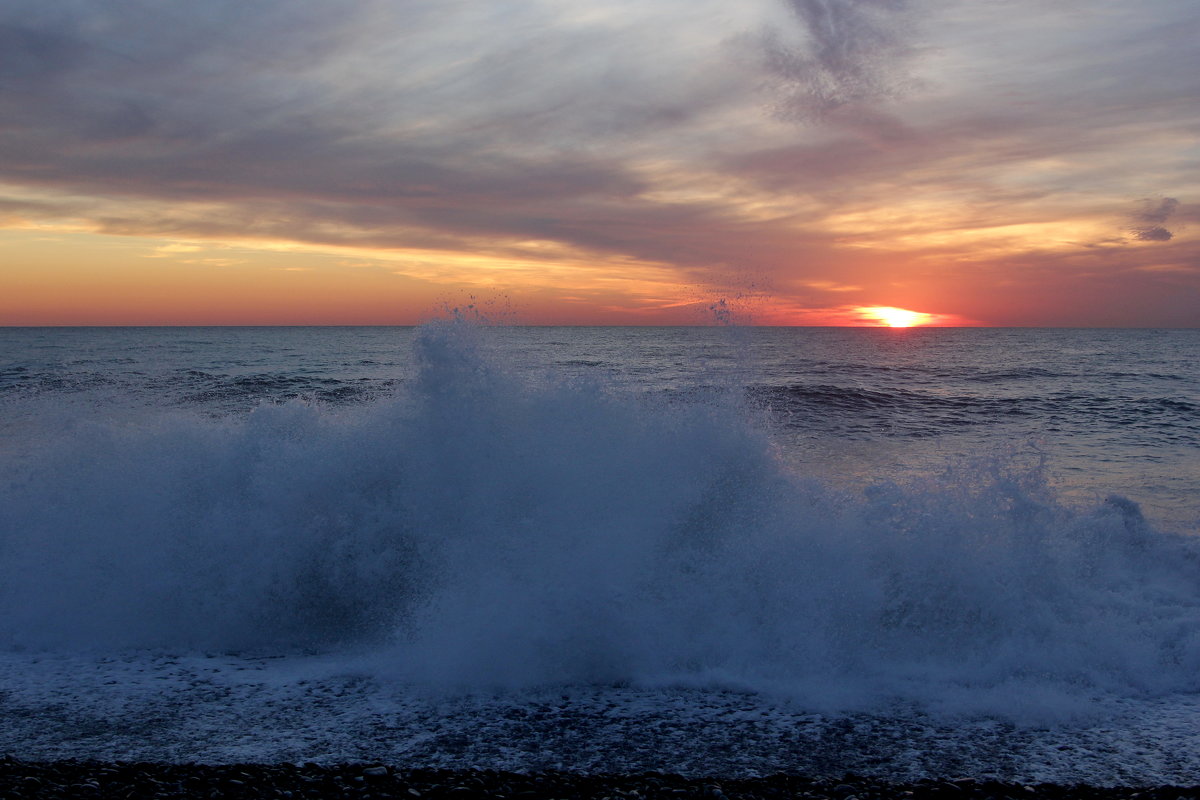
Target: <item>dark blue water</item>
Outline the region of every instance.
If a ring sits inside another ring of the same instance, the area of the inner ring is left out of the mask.
[[[587,381],[600,391],[705,403],[718,393],[739,393],[746,413],[757,413],[786,460],[816,477],[859,484],[934,473],[963,456],[1019,450],[1044,455],[1050,480],[1073,500],[1086,503],[1116,492],[1139,502],[1147,514],[1177,529],[1196,531],[1200,523],[1200,330],[769,328],[509,328],[488,329],[479,344],[494,368],[531,383]],[[414,328],[0,328],[0,405],[10,430],[20,422],[37,429],[38,420],[176,411],[207,416],[243,415],[263,404],[297,402],[331,407],[376,402],[394,396],[414,381]]]

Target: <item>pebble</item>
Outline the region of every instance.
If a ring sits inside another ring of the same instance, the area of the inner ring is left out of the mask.
[[[230,798],[282,797],[297,800],[360,797],[386,798],[501,797],[535,800],[630,798],[661,800],[668,798],[724,798],[730,800],[782,800],[787,797],[814,800],[885,800],[891,798],[978,800],[1160,800],[1200,797],[1200,786],[1117,787],[1041,784],[1030,786],[976,779],[895,783],[849,775],[837,782],[794,775],[739,779],[712,776],[699,780],[661,773],[634,775],[585,775],[561,772],[525,774],[477,770],[461,771],[406,769],[376,764],[319,765],[267,764],[215,765],[82,762],[78,761],[30,762],[0,756],[0,797],[27,798],[190,798],[197,797]]]

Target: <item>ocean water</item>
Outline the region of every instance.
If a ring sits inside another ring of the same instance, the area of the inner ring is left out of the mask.
[[[10,721],[0,749],[18,756],[290,760],[368,758],[422,765],[595,770],[662,769],[700,774],[851,770],[901,777],[973,773],[1014,779],[1200,782],[1200,330],[645,328],[501,328],[454,319],[415,328],[0,329],[0,712]]]

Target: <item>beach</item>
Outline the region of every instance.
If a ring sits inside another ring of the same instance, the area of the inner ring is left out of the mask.
[[[1198,796],[1200,786],[1183,787],[1167,786],[1108,788],[1085,785],[1023,784],[965,779],[908,783],[890,783],[850,776],[834,779],[811,779],[800,776],[780,775],[749,779],[688,778],[662,773],[634,775],[578,775],[567,773],[517,773],[480,770],[456,771],[394,769],[382,764],[353,764],[325,766],[314,764],[246,764],[224,765],[81,762],[26,762],[0,757],[0,792],[11,798],[84,798],[107,797],[154,798],[285,798],[332,800],[339,798],[399,798],[403,800],[480,797],[550,800],[562,798],[661,800],[691,798],[711,800],[771,800],[789,798],[832,800],[903,798],[938,800],[1167,800]]]

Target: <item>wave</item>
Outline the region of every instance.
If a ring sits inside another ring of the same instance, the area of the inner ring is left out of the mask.
[[[1200,690],[1200,542],[1153,529],[1130,500],[1114,496],[1089,508],[1069,508],[1048,486],[1041,457],[1019,452],[950,465],[942,475],[902,485],[881,478],[862,494],[844,494],[784,468],[769,435],[730,393],[689,404],[612,391],[597,380],[519,381],[475,326],[439,322],[418,333],[415,377],[392,397],[343,406],[292,402],[216,418],[176,408],[121,417],[114,408],[24,431],[24,443],[0,455],[0,641],[10,648],[220,650],[370,649],[379,671],[413,683],[483,689],[571,683],[678,682],[782,692],[818,706],[861,707],[899,701],[1012,715],[1030,703],[1076,708],[1097,694],[1139,696]]]
[[[849,434],[929,436],[970,425],[993,425],[998,420],[1025,418],[1058,426],[1075,426],[1089,430],[1101,425],[1157,437],[1165,436],[1178,443],[1200,443],[1200,406],[1181,397],[1129,396],[1104,397],[1094,393],[1054,391],[1035,395],[1010,396],[941,394],[894,387],[870,389],[832,384],[802,384],[779,386],[752,386],[748,392],[758,405],[795,426],[840,430]]]
[[[1188,378],[1183,375],[1149,371],[1134,372],[1083,368],[1065,369],[1052,369],[1041,366],[1026,366],[1002,368],[983,367],[959,362],[951,366],[909,363],[897,364],[867,363],[850,360],[833,360],[792,357],[806,375],[840,378],[851,376],[874,381],[897,379],[903,381],[922,380],[932,384],[942,382],[971,384],[1024,386],[1031,382],[1058,382],[1065,387],[1073,382],[1116,381],[1132,385],[1150,383],[1169,383],[1188,382]]]
[[[119,397],[126,401],[140,396],[149,405],[161,405],[165,402],[180,406],[202,406],[214,412],[247,411],[262,403],[283,403],[293,400],[317,401],[325,403],[358,402],[372,399],[388,393],[398,382],[394,379],[355,378],[345,379],[283,373],[224,374],[193,369],[151,374],[141,371],[112,372],[108,373],[75,371],[68,374],[19,367],[9,370],[0,370],[0,400],[15,404],[25,400],[74,394],[101,402]]]

